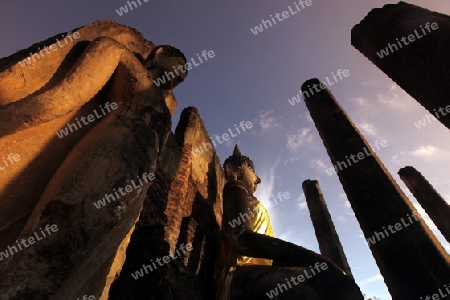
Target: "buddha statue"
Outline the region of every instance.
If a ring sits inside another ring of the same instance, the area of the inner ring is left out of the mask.
[[[300,246],[275,238],[268,212],[253,194],[261,180],[256,174],[253,162],[246,156],[242,155],[236,144],[233,155],[226,159],[223,166],[227,181],[223,190],[223,215],[221,228],[219,257],[216,265],[217,299],[263,299],[267,297],[275,299],[309,299],[362,300],[363,296],[354,280],[328,258]]]

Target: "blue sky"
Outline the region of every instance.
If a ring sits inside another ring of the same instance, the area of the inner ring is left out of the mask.
[[[398,1],[312,0],[312,5],[256,35],[250,29],[260,24],[261,20],[294,7],[294,0],[265,1],[185,1],[161,0],[149,1],[121,16],[116,12],[127,1],[91,1],[81,0],[76,2],[49,0],[43,1],[3,0],[0,15],[0,36],[3,41],[0,51],[1,58],[49,37],[98,20],[108,18],[137,29],[156,45],[169,44],[180,48],[188,59],[205,50],[214,50],[215,57],[191,70],[185,82],[175,89],[179,109],[173,120],[175,126],[182,108],[189,106],[197,107],[211,136],[221,135],[240,122],[250,121],[254,126],[223,144],[217,144],[216,150],[222,162],[232,151],[233,144],[238,143],[243,153],[252,158],[262,182],[256,194],[266,205],[271,195],[280,192],[290,192],[291,198],[269,209],[276,236],[314,250],[319,251],[300,183],[307,179],[318,180],[323,192],[357,283],[367,295],[390,299],[388,292],[336,175],[329,176],[326,171],[332,165],[303,101],[292,106],[287,100],[297,95],[303,82],[314,77],[324,80],[340,69],[349,71],[351,75],[331,86],[330,90],[369,142],[386,140],[388,145],[377,152],[383,163],[414,204],[449,252],[450,248],[401,181],[396,172],[403,166],[412,165],[421,172],[449,202],[450,196],[450,182],[448,169],[443,167],[450,164],[450,131],[438,122],[433,122],[418,130],[414,124],[425,117],[427,111],[350,45],[350,30],[373,8]],[[407,2],[450,15],[450,2],[446,0],[415,0]]]

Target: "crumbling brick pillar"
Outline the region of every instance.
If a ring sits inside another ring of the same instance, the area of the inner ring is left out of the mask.
[[[318,182],[314,180],[305,180],[302,185],[308,207],[318,242],[321,254],[330,259],[346,272],[347,275],[353,278],[350,267],[348,263],[337,233],[329,212],[321,190]]]
[[[381,8],[372,10],[358,25],[354,26],[351,32],[351,44],[423,106],[445,126],[450,129],[450,60],[449,56],[450,46],[450,16],[445,15],[403,2],[396,4],[389,4]]]
[[[448,242],[450,242],[450,206],[425,178],[421,173],[411,166],[407,166],[401,169],[400,169],[398,173],[405,184],[429,216]]]
[[[348,162],[352,158],[354,164],[349,164],[337,172],[337,174],[366,239],[372,238],[373,242],[370,248],[393,299],[416,299],[420,296],[434,293],[450,280],[450,260],[448,255],[422,219],[413,220],[412,215],[417,213],[414,207],[404,194],[366,141],[327,88],[316,79],[312,79],[305,82],[302,86],[302,93],[312,88],[319,92],[310,93],[309,97],[304,97],[307,107],[333,164]],[[394,233],[386,234],[388,228],[403,222],[405,226]],[[383,232],[387,235],[381,238]],[[355,155],[359,159],[355,162]],[[375,241],[375,234],[379,240]]]

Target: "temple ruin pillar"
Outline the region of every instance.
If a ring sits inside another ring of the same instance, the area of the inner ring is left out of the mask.
[[[450,128],[450,72],[450,60],[448,55],[450,47],[450,16],[431,11],[405,2],[400,2],[396,4],[388,4],[382,8],[374,9],[357,25],[351,30],[351,44],[430,112],[432,116],[428,115],[427,119],[430,124],[433,119],[432,115],[448,128]]]
[[[450,242],[450,206],[425,178],[421,173],[411,166],[407,166],[401,169],[400,169],[398,173],[405,184],[426,212],[448,242]]]
[[[311,218],[315,231],[321,254],[330,259],[346,272],[347,275],[353,278],[350,267],[348,263],[333,222],[322,193],[318,181],[314,180],[305,180],[302,185]]]
[[[416,299],[420,296],[433,294],[440,288],[449,283],[450,277],[450,258],[431,231],[421,218],[417,216],[415,208],[398,186],[374,152],[370,144],[366,141],[330,92],[323,83],[316,79],[312,79],[305,82],[301,88],[308,109],[332,162],[336,166],[337,174],[366,239],[393,299]],[[387,141],[382,140],[381,145],[387,145]],[[379,148],[378,141],[375,147]]]

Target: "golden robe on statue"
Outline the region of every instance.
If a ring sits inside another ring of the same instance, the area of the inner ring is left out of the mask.
[[[256,198],[252,196],[253,208],[252,212],[248,213],[251,218],[252,226],[254,232],[274,237],[274,233],[268,212],[264,206]],[[223,287],[218,289],[221,289],[220,295],[218,299],[223,300],[230,300],[230,290],[231,282],[233,278],[233,273],[237,267],[231,267],[228,271],[224,270],[221,272],[227,272],[221,274],[221,277],[224,278],[224,283],[221,279],[219,282],[223,282]],[[261,265],[272,266],[272,260],[268,259],[260,258],[255,258],[244,256],[237,256],[237,266],[252,265]]]
[[[274,234],[269,215],[266,209],[262,204],[262,203],[258,201],[254,210],[254,214],[252,218],[253,231],[257,233],[266,235],[274,237]],[[272,260],[261,258],[255,258],[243,256],[239,256],[237,263],[240,266],[249,264],[250,265],[265,265],[272,266]]]

